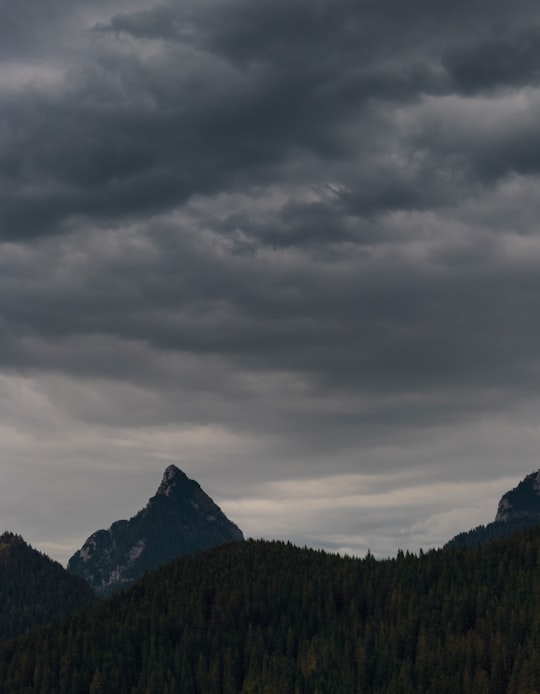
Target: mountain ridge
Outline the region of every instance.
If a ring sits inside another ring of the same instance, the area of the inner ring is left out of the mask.
[[[96,599],[91,588],[83,578],[69,574],[60,564],[27,543],[21,536],[11,532],[5,532],[0,535],[0,641],[23,633],[36,625],[42,625],[58,619],[67,617],[84,608],[92,605]]]

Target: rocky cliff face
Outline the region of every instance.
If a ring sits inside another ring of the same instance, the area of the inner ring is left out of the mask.
[[[494,539],[525,530],[533,526],[540,525],[540,470],[528,475],[513,489],[505,493],[500,499],[494,521],[486,525],[482,525],[467,532],[461,533],[453,538],[448,544],[458,546],[475,546],[482,545]]]
[[[80,550],[73,555],[68,564],[68,572],[82,576],[87,580],[98,595],[105,596],[120,588],[126,587],[147,571],[183,555],[190,554],[227,542],[243,540],[243,535],[239,528],[226,517],[221,510],[194,480],[189,479],[181,470],[172,465],[166,469],[160,486],[145,508],[129,520],[116,521],[108,530],[100,530],[91,535]]]
[[[502,521],[507,522],[519,518],[537,517],[540,522],[540,470],[527,476],[513,489],[503,495],[499,503],[495,521]]]

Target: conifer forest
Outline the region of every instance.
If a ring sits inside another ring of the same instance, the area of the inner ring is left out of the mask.
[[[540,688],[540,529],[535,528],[473,548],[454,546],[413,554],[401,552],[393,559],[377,560],[370,554],[361,559],[330,554],[281,542],[253,541],[229,544],[173,562],[148,574],[134,586],[73,616],[33,630],[3,643],[0,649],[0,684],[3,694],[157,694],[277,694],[342,694],[349,693],[398,694],[531,694]]]

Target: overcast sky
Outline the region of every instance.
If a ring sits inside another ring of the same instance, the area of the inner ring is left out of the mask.
[[[248,536],[289,539],[300,544],[381,556],[440,545],[456,533],[493,520],[499,496],[540,466],[540,7],[531,0],[177,0],[167,3],[137,0],[0,0],[0,528],[20,533],[28,542],[64,562],[92,532],[137,512],[158,487],[165,467],[173,462],[199,483]]]

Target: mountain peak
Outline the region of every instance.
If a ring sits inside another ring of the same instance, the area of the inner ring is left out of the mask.
[[[190,554],[228,542],[243,540],[243,534],[237,526],[231,522],[197,482],[191,479],[174,464],[166,468],[159,488],[144,508],[129,520],[119,520],[112,524],[108,530],[98,530],[89,537],[81,549],[73,555],[68,564],[68,570],[85,578],[99,595],[103,596],[130,584],[145,572],[183,555]]]
[[[188,478],[178,467],[171,463],[165,470],[163,478],[163,482],[169,482],[177,478]]]
[[[186,486],[186,483],[192,482],[183,471],[174,465],[169,465],[165,470],[161,483],[157,491],[156,495],[162,495],[169,496],[172,489],[181,486]]]

